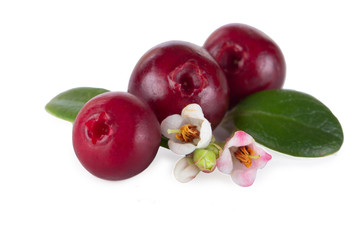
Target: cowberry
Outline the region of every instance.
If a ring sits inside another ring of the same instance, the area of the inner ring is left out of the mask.
[[[227,110],[228,106],[228,88],[226,78],[222,70],[216,62],[205,49],[194,44],[180,41],[169,41],[156,46],[143,55],[133,70],[128,87],[128,91],[142,99],[148,103],[155,113],[160,122],[168,116],[175,114],[180,114],[183,108],[192,103],[198,103],[202,108],[206,117],[214,128],[219,124]]]
[[[230,97],[229,107],[232,108],[241,100],[247,96],[258,91],[270,89],[278,89],[282,87],[284,82],[286,69],[284,57],[280,49],[275,42],[262,32],[250,26],[242,24],[229,24],[219,28],[212,33],[205,42],[204,46],[220,65],[226,75],[229,87]]]
[[[153,160],[159,148],[161,137],[160,126],[153,112],[147,104],[135,96],[129,93],[115,92],[109,92],[98,95],[87,102],[76,117],[73,127],[73,146],[76,154],[81,163],[89,172],[98,177],[110,180],[119,180],[129,178],[141,172],[148,167]]]

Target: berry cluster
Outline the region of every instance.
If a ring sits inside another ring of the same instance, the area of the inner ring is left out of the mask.
[[[159,148],[162,136],[167,138],[169,149],[185,157],[175,167],[176,178],[183,182],[190,181],[199,171],[210,172],[217,166],[223,173],[231,173],[237,170],[242,171],[242,176],[234,177],[234,181],[243,186],[251,185],[253,181],[248,173],[264,166],[271,157],[256,146],[252,138],[244,132],[237,132],[226,144],[216,142],[211,131],[218,126],[228,111],[249,95],[262,90],[282,88],[285,77],[285,63],[283,55],[276,43],[259,30],[244,24],[228,24],[214,31],[205,42],[203,47],[187,42],[179,41],[170,41],[157,45],[144,54],[135,67],[131,75],[127,92],[107,92],[94,97],[84,105],[76,117],[73,127],[73,144],[76,155],[84,167],[95,176],[110,180],[120,180],[132,177],[147,168],[154,158]],[[249,170],[245,179],[243,173]]]

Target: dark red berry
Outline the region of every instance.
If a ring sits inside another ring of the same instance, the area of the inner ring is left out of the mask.
[[[196,103],[201,106],[205,116],[211,123],[213,128],[219,124],[227,110],[228,106],[228,88],[225,76],[219,66],[206,50],[196,45],[187,42],[177,41],[171,41],[160,44],[151,49],[139,60],[132,73],[129,84],[128,91],[142,99],[148,103],[155,113],[160,122],[169,115],[180,114],[183,108],[189,104]]]
[[[230,24],[221,27],[213,32],[206,41],[204,46],[220,65],[226,75],[228,81],[230,96],[230,108],[234,107],[238,102],[247,96],[258,91],[270,89],[278,89],[282,87],[284,82],[286,69],[284,57],[280,49],[273,40],[260,31],[252,27],[242,24]]]
[[[73,126],[73,144],[76,155],[84,167],[95,176],[105,179],[112,180],[119,180],[129,178],[141,172],[148,167],[153,160],[159,148],[161,137],[160,127],[155,115],[147,104],[135,96],[128,93],[114,92],[108,92],[95,97],[85,104],[77,116]]]

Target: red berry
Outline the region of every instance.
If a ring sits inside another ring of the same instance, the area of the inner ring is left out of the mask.
[[[159,148],[161,137],[160,127],[156,117],[148,105],[136,97],[128,93],[114,92],[109,92],[98,95],[87,102],[76,117],[73,127],[73,144],[76,155],[84,167],[95,176],[105,179],[112,180],[119,180],[129,178],[141,172],[148,167],[153,160]]]
[[[238,102],[247,96],[258,91],[270,89],[278,89],[282,87],[285,79],[285,73],[286,69],[284,57],[281,51],[274,41],[260,31],[252,27],[242,24],[230,24],[221,27],[213,32],[206,41],[204,46],[220,65],[226,75],[228,82],[230,94],[230,108],[234,107]]]
[[[201,106],[205,116],[211,123],[214,129],[220,123],[228,107],[228,88],[225,75],[216,62],[205,49],[191,43],[179,41],[171,41],[160,44],[151,49],[139,60],[132,73],[129,84],[128,91],[142,99],[148,103],[155,113],[160,122],[169,115],[180,114],[183,108],[189,104],[196,103]]]

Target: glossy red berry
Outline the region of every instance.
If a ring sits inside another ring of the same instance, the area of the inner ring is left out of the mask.
[[[155,113],[160,122],[169,115],[180,114],[183,108],[189,104],[196,103],[201,106],[205,116],[210,122],[213,128],[219,124],[227,110],[228,106],[228,88],[226,78],[219,66],[206,50],[196,45],[187,42],[177,41],[171,41],[160,44],[151,49],[139,60],[132,73],[129,84],[128,91],[142,99],[148,103]]]
[[[249,95],[258,91],[270,89],[278,89],[282,87],[284,82],[286,69],[284,57],[280,49],[272,39],[260,31],[250,26],[242,24],[230,24],[221,27],[213,32],[206,41],[204,46],[220,65],[227,77],[230,93],[230,108],[234,107],[239,101]]]
[[[98,95],[87,102],[76,117],[73,127],[73,146],[76,154],[81,163],[89,172],[98,177],[110,180],[120,180],[132,177],[146,169],[153,160],[159,148],[161,137],[160,127],[155,115],[147,104],[135,96],[128,93],[114,92],[109,92]]]

